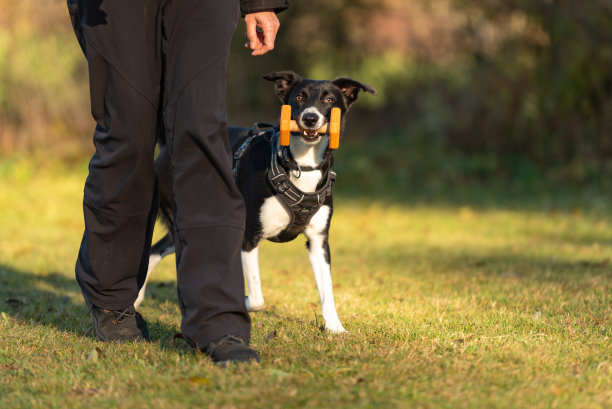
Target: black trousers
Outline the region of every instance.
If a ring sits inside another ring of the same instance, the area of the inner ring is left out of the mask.
[[[156,138],[163,135],[172,158],[175,219],[175,240],[178,296],[181,310],[183,335],[192,345],[203,347],[216,338],[229,333],[250,339],[250,319],[244,303],[244,283],[240,259],[240,250],[245,220],[244,203],[232,177],[225,104],[226,72],[230,41],[239,17],[238,0],[68,0],[71,19],[80,44],[87,58],[89,71],[92,114],[96,122],[93,138],[95,148],[84,190],[84,210],[85,230],[76,265],[76,278],[87,302],[106,309],[122,309],[133,304],[145,279],[152,236],[159,201],[154,156]]]

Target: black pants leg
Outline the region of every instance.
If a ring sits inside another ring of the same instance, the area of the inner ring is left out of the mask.
[[[244,205],[232,178],[225,112],[225,81],[229,44],[238,16],[238,2],[203,0],[72,0],[72,16],[88,59],[93,117],[97,123],[94,135],[95,150],[84,192],[85,231],[76,267],[76,276],[87,301],[103,308],[118,309],[133,304],[145,276],[157,203],[156,177],[153,159],[156,134],[165,132],[174,170],[175,228],[179,301],[183,315],[182,330],[188,342],[201,347],[217,337],[231,332],[249,339],[250,320],[244,305],[244,286],[239,253],[244,223]]]
[[[225,100],[227,63],[231,38],[235,30],[239,15],[238,1],[173,0],[164,11],[164,46],[166,62],[164,114],[166,121],[166,135],[172,159],[175,215],[174,219],[179,301],[182,312],[182,330],[185,337],[195,345],[202,347],[222,335],[229,333],[241,335],[248,341],[250,334],[250,320],[244,301],[244,281],[240,258],[240,251],[245,222],[244,202],[232,176],[232,160],[227,129]]]

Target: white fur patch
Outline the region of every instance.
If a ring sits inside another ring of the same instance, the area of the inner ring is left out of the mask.
[[[144,299],[146,290],[146,286],[153,270],[162,259],[164,255],[151,254],[149,260],[148,269],[146,278],[144,283],[140,290],[137,298],[134,303],[134,307],[137,308],[141,304]]]
[[[263,238],[265,239],[277,236],[279,234],[289,225],[291,218],[289,213],[285,206],[277,196],[272,196],[265,200],[260,212],[260,220],[262,227]]]
[[[290,178],[291,182],[295,184],[295,186],[303,192],[308,193],[314,192],[322,177],[322,172],[318,170],[313,171],[308,172],[302,171],[300,175],[298,171],[290,171]],[[296,176],[300,176],[299,178]]]
[[[317,167],[323,160],[325,155],[328,142],[328,137],[324,136],[318,144],[306,144],[299,138],[292,138],[290,146],[291,153],[294,159],[299,166]],[[314,192],[322,177],[322,172],[318,170],[312,171],[290,171],[290,181],[295,184],[297,188],[306,193]]]
[[[146,287],[153,270],[165,256],[169,255],[175,252],[174,245],[165,249],[165,251],[161,254],[150,254],[149,261],[147,273],[144,283],[140,290],[137,298],[133,306],[136,308],[141,304],[145,297]]]
[[[310,221],[307,227],[305,232],[307,236],[314,235],[320,235],[326,227],[330,212],[330,206],[323,205],[313,216]]]
[[[310,144],[303,141],[301,137],[292,137],[290,140],[290,150],[297,164],[301,166],[305,166],[316,167],[323,161],[329,141],[329,137],[327,135],[323,135],[318,143]]]
[[[245,280],[248,287],[249,294],[245,301],[248,311],[254,311],[261,310],[264,306],[264,300],[262,291],[258,261],[258,247],[256,247],[249,252],[243,251],[241,253],[241,257],[244,275],[245,275]]]

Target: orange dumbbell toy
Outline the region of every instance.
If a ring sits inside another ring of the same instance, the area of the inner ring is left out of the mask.
[[[329,123],[318,129],[317,132],[324,134],[329,134],[329,149],[337,149],[339,146],[340,124],[341,120],[341,109],[336,107],[332,109]],[[295,120],[291,120],[291,105],[283,105],[281,110],[280,129],[280,144],[283,146],[289,146],[290,132],[302,132]]]

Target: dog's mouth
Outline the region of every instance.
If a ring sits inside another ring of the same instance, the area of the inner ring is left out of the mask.
[[[303,141],[309,143],[314,143],[319,141],[321,137],[321,135],[318,131],[317,129],[313,129],[303,128],[300,127],[300,135]]]
[[[314,142],[318,140],[320,136],[317,130],[311,129],[303,129],[302,132],[302,139],[308,142]]]

